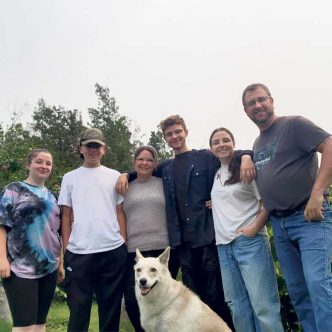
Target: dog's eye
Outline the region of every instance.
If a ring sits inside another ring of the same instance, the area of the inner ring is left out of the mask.
[[[150,271],[152,272],[156,272],[157,271],[156,268],[151,268]]]
[[[141,268],[137,268],[136,271],[137,272],[141,272]]]

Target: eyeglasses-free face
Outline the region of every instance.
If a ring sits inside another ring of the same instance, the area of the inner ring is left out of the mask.
[[[256,105],[257,101],[259,103],[263,103],[267,101],[267,100],[272,97],[268,95],[264,96],[263,96],[253,99],[252,99],[246,103],[245,107],[250,108]]]
[[[79,152],[83,155],[84,159],[84,166],[87,167],[96,167],[100,166],[101,159],[105,153],[105,146],[93,142],[83,145],[82,144],[79,148]]]
[[[32,158],[31,162],[27,164],[27,168],[29,172],[28,179],[30,178],[33,182],[31,183],[39,184],[43,184],[45,181],[49,176],[52,170],[53,161],[52,156],[50,153],[42,152],[40,152]]]

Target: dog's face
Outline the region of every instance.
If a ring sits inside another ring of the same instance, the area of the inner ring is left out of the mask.
[[[154,287],[157,287],[159,282],[163,282],[162,281],[165,275],[169,273],[167,266],[169,257],[169,247],[157,258],[151,257],[144,258],[137,248],[136,253],[136,259],[137,263],[134,268],[135,272],[136,287],[139,287],[142,296],[146,296],[153,291]]]

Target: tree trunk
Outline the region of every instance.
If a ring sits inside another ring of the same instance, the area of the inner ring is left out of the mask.
[[[0,319],[6,321],[10,321],[11,319],[11,317],[7,300],[6,295],[0,279]]]

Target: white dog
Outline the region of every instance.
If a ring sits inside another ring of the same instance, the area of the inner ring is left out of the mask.
[[[180,282],[172,279],[168,269],[168,264],[170,249],[169,247],[157,258],[149,257],[145,259],[137,248],[136,253],[135,277],[136,281],[135,291],[140,311],[141,324],[146,332],[229,332],[231,331],[225,322],[205,304],[192,292]]]

